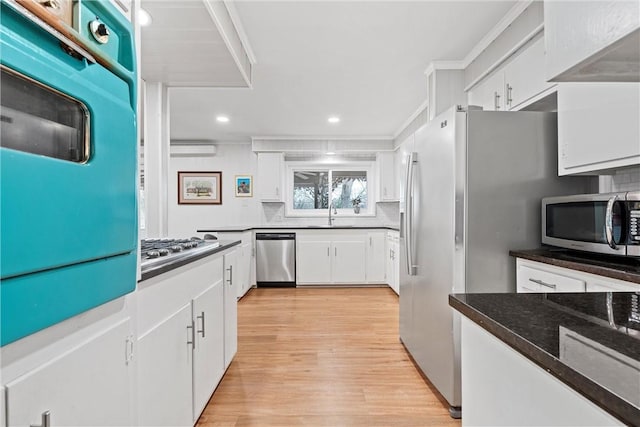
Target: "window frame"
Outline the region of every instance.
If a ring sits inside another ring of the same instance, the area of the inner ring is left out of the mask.
[[[375,161],[357,161],[328,163],[320,162],[294,161],[292,162],[286,162],[286,181],[285,216],[290,217],[328,217],[328,208],[318,209],[304,209],[294,210],[293,205],[294,173],[307,171],[320,172],[327,172],[330,174],[329,183],[331,184],[331,177],[333,172],[348,171],[365,171],[367,178],[367,209],[361,207],[360,213],[356,214],[352,208],[347,208],[337,209],[337,217],[375,217],[376,191]]]

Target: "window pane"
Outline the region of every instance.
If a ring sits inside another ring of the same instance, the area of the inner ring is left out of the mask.
[[[353,201],[359,199],[361,208],[367,209],[367,171],[334,171],[332,175],[332,200],[335,207],[341,209],[352,208],[354,205]]]
[[[293,200],[293,210],[304,209],[328,209],[328,171],[294,171]]]

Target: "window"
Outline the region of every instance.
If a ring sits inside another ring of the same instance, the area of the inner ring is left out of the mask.
[[[287,204],[288,214],[305,216],[326,215],[329,205],[339,210],[343,210],[345,214],[354,214],[354,205],[359,205],[361,214],[373,213],[370,209],[369,187],[371,164],[367,162],[362,165],[342,165],[338,167],[310,167],[304,164],[290,165],[288,169],[291,199]]]

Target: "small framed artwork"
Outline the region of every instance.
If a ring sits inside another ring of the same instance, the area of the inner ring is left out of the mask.
[[[222,193],[221,172],[184,172],[178,171],[178,204],[222,204]]]
[[[236,197],[252,197],[253,193],[253,181],[251,175],[235,175],[235,193]]]

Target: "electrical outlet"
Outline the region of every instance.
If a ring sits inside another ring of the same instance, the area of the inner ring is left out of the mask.
[[[283,218],[281,214],[278,214],[274,216],[274,221],[277,222],[282,222]]]

